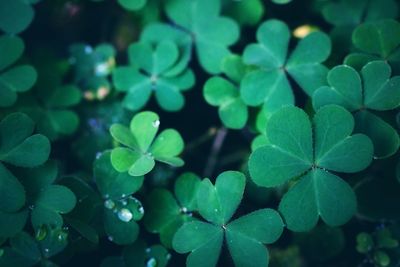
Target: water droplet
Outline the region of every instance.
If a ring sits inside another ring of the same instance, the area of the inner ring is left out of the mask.
[[[126,194],[122,194],[121,197],[124,198],[126,197]]]
[[[95,75],[98,76],[104,76],[108,74],[109,72],[109,67],[106,61],[105,63],[101,63],[97,65],[96,64],[95,71]]]
[[[218,209],[214,209],[215,212],[218,212]]]
[[[138,210],[140,214],[144,214],[144,208],[142,206],[138,208]]]
[[[113,200],[109,199],[104,202],[104,206],[108,209],[113,209],[115,206],[115,204]]]
[[[193,216],[193,213],[187,213],[188,216],[191,217]]]
[[[109,194],[105,194],[104,197],[104,198],[108,199],[110,197]]]
[[[128,203],[126,200],[123,200],[121,201],[122,205],[126,206]]]
[[[172,257],[171,254],[168,253],[166,256],[167,261],[169,261],[171,258]]]
[[[182,207],[181,210],[184,214],[185,213],[188,211],[186,207]]]
[[[29,208],[31,210],[32,210],[36,207],[34,205],[30,205]]]
[[[57,238],[59,241],[63,241],[66,240],[67,236],[67,234],[62,232],[63,233],[59,233],[57,237]]]
[[[113,237],[112,236],[108,236],[108,240],[112,242],[113,241]]]
[[[45,254],[48,254],[49,253],[49,249],[47,248],[44,249]]]
[[[84,49],[85,53],[88,54],[92,53],[93,51],[92,47],[91,47],[87,45],[86,45]]]
[[[155,267],[157,266],[157,262],[155,258],[151,258],[147,261],[146,266],[147,267]]]
[[[102,154],[101,152],[97,152],[95,157],[97,158],[95,159],[99,159]]]
[[[146,248],[145,252],[148,253],[152,252],[151,251],[151,248]]]
[[[155,120],[155,122],[154,120],[152,124],[154,128],[155,126],[156,128],[159,127],[160,123],[160,121],[159,120]]]
[[[132,221],[133,215],[128,209],[124,208],[122,209],[118,212],[118,217],[121,221],[125,222],[129,222],[131,219]]]
[[[35,236],[36,240],[41,241],[45,239],[47,235],[47,228],[46,230],[45,226],[43,226],[39,228],[38,229]]]

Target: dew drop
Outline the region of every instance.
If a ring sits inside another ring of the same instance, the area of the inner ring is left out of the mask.
[[[187,213],[187,211],[188,211],[186,207],[182,207],[181,210],[183,213]]]
[[[151,248],[146,248],[145,252],[148,253],[152,252],[151,251]]]
[[[138,210],[140,214],[144,214],[144,209],[141,205],[141,208],[140,206]]]
[[[124,198],[126,197],[126,194],[122,194],[121,197]]]
[[[93,51],[92,47],[91,47],[87,45],[88,46],[85,46],[84,50],[86,54],[89,54],[93,52]]]
[[[133,215],[128,209],[125,208],[121,209],[118,213],[118,217],[121,221],[126,222],[128,222],[132,220],[133,216]]]
[[[160,123],[160,121],[159,120],[155,120],[156,121],[153,121],[152,125],[154,125],[152,126],[156,128],[159,127]]]
[[[47,235],[47,229],[43,226],[39,228],[38,229],[35,236],[36,240],[41,241],[45,239]]]
[[[157,266],[157,262],[155,258],[151,258],[147,261],[146,266],[147,267],[155,267]]]
[[[172,257],[171,254],[168,253],[166,256],[167,261],[169,261],[171,258]]]
[[[113,241],[113,237],[112,236],[108,236],[108,240],[112,242]]]
[[[44,249],[45,254],[48,254],[49,253],[49,249],[47,248]]]
[[[218,212],[218,209],[214,209],[215,212]]]
[[[108,199],[108,201],[107,199],[104,203],[105,208],[109,209],[113,209],[115,206],[115,204],[113,200]]]

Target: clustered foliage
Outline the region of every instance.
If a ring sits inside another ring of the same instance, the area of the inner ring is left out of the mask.
[[[0,0],[0,267],[67,266],[138,267],[186,266],[191,267],[235,266],[310,267],[368,266],[395,267],[400,265],[400,136],[400,39],[399,2],[391,0],[78,0]]]

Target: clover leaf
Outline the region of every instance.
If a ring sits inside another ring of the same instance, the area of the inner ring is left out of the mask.
[[[279,215],[276,211],[269,209],[263,209],[255,211],[230,222],[231,218],[235,212],[241,201],[244,192],[245,182],[245,177],[242,173],[233,171],[227,171],[220,174],[217,178],[214,186],[209,179],[204,179],[198,188],[197,199],[198,210],[201,216],[209,222],[196,221],[188,222],[181,226],[174,236],[173,243],[174,249],[179,253],[186,253],[191,252],[186,261],[187,267],[198,266],[216,266],[220,254],[223,241],[225,235],[227,245],[233,260],[236,266],[268,266],[268,253],[264,245],[275,242],[280,236],[283,230],[283,223]],[[246,250],[242,250],[245,245]]]
[[[296,177],[300,179],[283,197],[278,208],[283,216],[289,229],[295,231],[308,231],[316,225],[319,215],[325,223],[331,226],[341,225],[349,220],[356,210],[356,199],[352,188],[340,178],[328,171],[351,173],[360,171],[366,168],[372,160],[373,146],[371,140],[363,134],[357,134],[351,135],[354,127],[354,120],[350,112],[339,106],[329,105],[318,110],[311,123],[306,113],[297,107],[285,107],[273,114],[267,124],[266,135],[269,143],[255,150],[251,155],[249,161],[249,171],[252,179],[257,185],[267,187],[274,187],[282,184]]]
[[[8,107],[14,104],[17,99],[17,93],[28,91],[34,84],[37,78],[37,74],[34,68],[29,65],[21,65],[14,67],[9,67],[20,58],[24,50],[24,43],[19,37],[13,36],[0,36],[0,49],[2,52],[0,56],[0,77],[0,107]]]
[[[220,16],[221,10],[221,1],[209,0],[171,0],[166,3],[166,12],[168,17],[179,26],[183,28],[183,31],[189,34],[196,49],[197,57],[203,69],[210,73],[215,74],[220,72],[220,65],[223,58],[230,54],[229,46],[233,45],[239,39],[239,29],[237,24],[231,19],[226,17]]]
[[[334,44],[334,49],[337,55],[341,62],[343,56],[347,54],[351,47],[351,38],[353,30],[362,23],[376,21],[387,18],[396,18],[398,14],[398,4],[393,0],[341,0],[339,1],[330,1],[326,3],[322,10],[322,14],[325,20],[334,26],[330,33],[330,35]]]
[[[193,220],[192,213],[197,210],[197,205],[196,196],[199,185],[201,181],[199,177],[192,173],[184,173],[176,180],[174,190],[174,195],[168,190],[159,188],[152,191],[147,199],[147,211],[144,219],[144,223],[149,232],[160,234],[160,240],[163,245],[168,248],[172,248],[172,239],[178,228],[184,223]]]
[[[400,23],[391,19],[366,23],[360,25],[354,30],[352,38],[354,44],[361,52],[352,53],[346,57],[344,63],[353,67],[359,70],[366,64],[371,61],[378,60],[384,60],[389,63],[396,74],[400,74]]]
[[[155,161],[163,162],[172,166],[178,167],[184,164],[183,160],[177,157],[182,151],[184,147],[184,143],[180,134],[175,129],[164,129],[156,138],[160,123],[159,117],[155,112],[145,111],[139,113],[132,118],[129,128],[121,124],[115,124],[111,126],[110,131],[113,138],[125,147],[118,147],[113,149],[111,155],[111,162],[115,169],[120,172],[127,172],[133,176],[139,176],[144,175],[151,171],[155,165]]]
[[[50,151],[50,144],[47,138],[40,134],[32,134],[34,130],[34,123],[28,116],[23,113],[12,113],[3,119],[0,123],[0,161],[6,163],[19,167],[27,167],[29,168],[38,166],[44,163],[48,159]]]
[[[255,106],[264,105],[263,109],[265,114],[269,115],[283,106],[294,104],[294,95],[290,84],[287,75],[294,79],[299,86],[310,96],[319,87],[326,84],[326,76],[328,69],[320,63],[329,57],[331,46],[329,36],[321,32],[314,32],[306,36],[304,39],[300,40],[293,52],[287,57],[290,38],[290,32],[288,27],[284,22],[277,20],[268,20],[260,25],[257,31],[257,37],[258,43],[248,45],[245,49],[243,56],[243,61],[248,64],[259,68],[246,74],[241,83],[240,90],[241,97],[246,104],[250,106]]]
[[[356,126],[355,127],[355,132],[363,133],[370,137],[374,145],[375,156],[379,158],[387,157],[395,153],[398,149],[400,144],[400,140],[396,130],[390,124],[386,122],[378,116],[373,113],[376,111],[384,111],[394,109],[400,105],[400,76],[391,77],[391,69],[389,65],[382,61],[374,61],[365,65],[362,69],[360,75],[354,68],[344,65],[338,66],[332,69],[328,74],[328,80],[329,86],[322,87],[315,91],[313,98],[313,105],[316,110],[327,104],[337,104],[342,106],[354,113]]]
[[[147,1],[148,0],[118,0],[118,3],[124,8],[128,10],[133,11],[138,10],[142,8],[146,5]]]
[[[97,186],[104,200],[103,218],[105,231],[108,236],[109,240],[117,244],[132,244],[136,239],[139,232],[139,227],[136,221],[140,220],[144,214],[144,210],[140,201],[133,197],[131,195],[140,189],[143,183],[143,177],[133,177],[126,172],[119,172],[114,169],[111,163],[111,152],[108,151],[101,154],[94,164],[94,174]]]
[[[146,26],[143,30],[140,36],[140,42],[150,43],[154,47],[163,41],[168,41],[172,42],[176,45],[179,50],[179,57],[176,63],[168,70],[168,74],[172,76],[178,75],[184,71],[187,67],[191,59],[192,43],[191,37],[186,33],[168,24],[158,23],[153,23]]]
[[[68,109],[80,103],[81,97],[81,91],[76,86],[70,85],[60,85],[55,88],[51,87],[40,87],[35,91],[35,95],[24,99],[20,103],[21,109],[32,117],[37,124],[38,132],[48,137],[52,141],[57,140],[61,138],[72,134],[77,130],[80,121],[78,116],[75,111]]]
[[[24,0],[4,0],[0,2],[0,30],[1,30],[7,33],[15,34],[19,33],[27,28],[32,21],[34,16],[34,11],[30,3]]]
[[[236,55],[232,55],[225,58],[222,62],[222,67],[221,67],[223,74],[227,77],[215,76],[208,79],[204,86],[203,93],[205,100],[211,105],[219,107],[218,112],[219,112],[219,116],[225,126],[234,129],[240,129],[244,127],[248,118],[248,110],[247,106],[241,98],[240,96],[239,85],[241,80],[245,74],[246,68],[242,61],[241,57]]]
[[[58,173],[57,165],[53,161],[49,161],[44,164],[34,169],[21,169],[16,171],[16,175],[20,180],[23,185],[27,195],[27,204],[30,211],[32,227],[36,230],[45,225],[61,228],[64,223],[61,215],[71,212],[75,206],[77,201],[75,195],[70,189],[63,185],[55,184]]]
[[[155,92],[155,96],[158,103],[162,108],[168,111],[177,111],[183,108],[184,103],[184,99],[181,92],[191,88],[194,83],[194,77],[193,72],[189,69],[185,69],[178,73],[175,72],[174,67],[179,61],[179,50],[176,44],[170,40],[160,41],[154,49],[149,43],[140,42],[130,45],[129,50],[129,61],[131,66],[125,67],[118,67],[113,74],[113,79],[116,89],[122,91],[127,91],[127,95],[124,97],[123,104],[125,108],[136,111],[144,107],[149,100],[153,91]],[[174,73],[168,73],[172,69]]]

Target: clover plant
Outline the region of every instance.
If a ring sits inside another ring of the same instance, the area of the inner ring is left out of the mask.
[[[231,267],[348,267],[398,267],[400,260],[400,136],[400,41],[399,2],[395,0],[78,0],[71,1],[0,0],[0,267],[75,266],[126,267]]]

